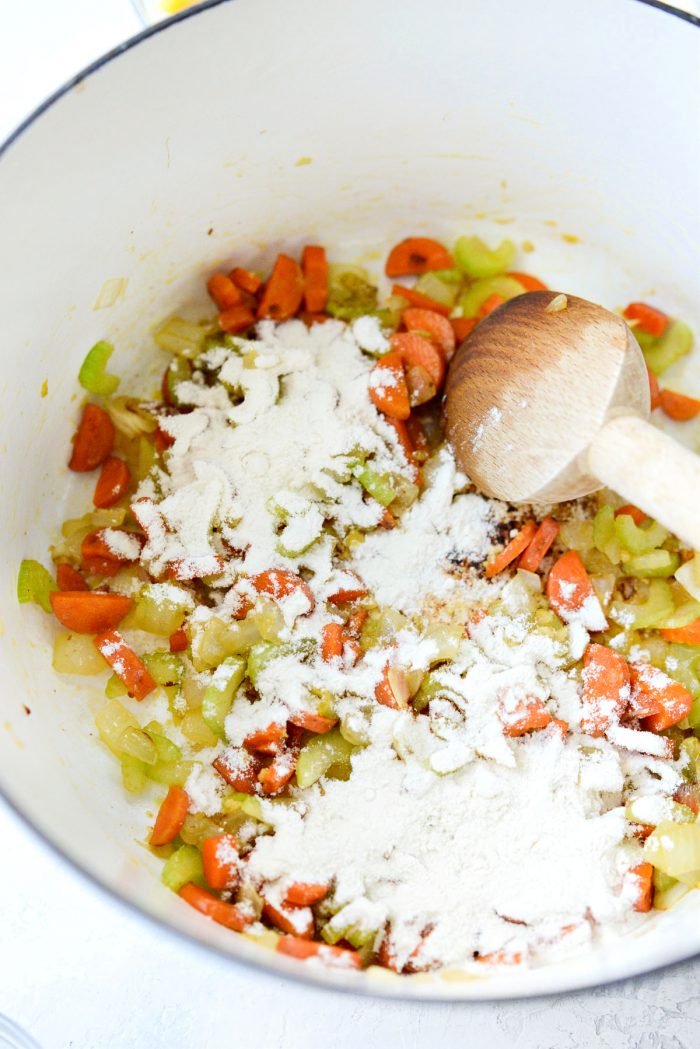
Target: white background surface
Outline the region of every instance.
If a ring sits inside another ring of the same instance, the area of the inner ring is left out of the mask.
[[[696,1049],[700,1044],[700,963],[690,963],[657,975],[584,994],[501,1005],[405,1005],[311,991],[233,967],[175,940],[108,900],[54,856],[0,804],[0,1010],[28,1029],[45,1049],[317,1049],[404,1048],[413,1047],[516,1049]],[[38,103],[77,70],[140,28],[128,0],[0,0],[0,140]]]

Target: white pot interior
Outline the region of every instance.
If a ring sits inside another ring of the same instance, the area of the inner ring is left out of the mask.
[[[116,368],[122,374],[157,373],[162,364],[149,339],[153,326],[185,300],[197,317],[205,275],[220,263],[261,264],[283,245],[293,250],[307,240],[326,243],[335,259],[379,261],[387,244],[412,232],[451,237],[461,231],[534,242],[527,267],[561,290],[571,290],[612,307],[654,293],[669,310],[696,323],[700,320],[700,147],[695,108],[700,82],[700,28],[642,2],[599,0],[503,0],[375,1],[240,0],[218,3],[155,32],[102,65],[60,97],[10,144],[0,163],[5,373],[0,381],[2,476],[2,628],[0,654],[5,682],[0,737],[0,786],[12,803],[54,844],[101,883],[161,921],[229,954],[299,975],[299,965],[256,947],[200,918],[159,884],[159,862],[141,845],[151,802],[130,802],[121,791],[116,762],[96,743],[92,716],[104,693],[93,679],[59,679],[50,668],[52,623],[38,609],[15,602],[16,571],[22,557],[42,557],[64,517],[81,506],[93,482],[69,474],[65,465],[78,402],[77,369],[89,345],[103,336],[117,343]],[[572,988],[643,971],[700,951],[700,898],[694,892],[676,911],[652,916],[642,932],[570,962],[481,981],[395,980],[305,969],[313,980],[394,994],[468,998],[511,996]],[[126,295],[110,309],[93,309],[104,280],[128,277]]]

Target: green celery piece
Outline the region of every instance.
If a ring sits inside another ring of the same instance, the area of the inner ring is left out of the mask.
[[[367,465],[353,469],[353,474],[367,492],[383,506],[388,507],[397,495],[396,490],[390,474],[379,474]]]
[[[690,600],[676,607],[666,619],[658,624],[660,628],[669,629],[678,629],[689,625],[700,617],[700,602]]]
[[[615,527],[615,517],[613,508],[609,505],[605,505],[597,512],[593,521],[593,544],[595,548],[606,556],[614,564],[619,564],[621,560],[621,550]]]
[[[682,740],[680,746],[681,753],[687,757],[688,761],[686,768],[690,775],[690,780],[697,783],[700,779],[700,741],[694,736],[689,736]]]
[[[184,664],[179,656],[164,650],[158,650],[144,655],[142,659],[156,682],[160,686],[166,686],[178,684],[182,681],[184,670]]]
[[[433,271],[421,275],[416,282],[415,290],[446,307],[453,308],[458,292],[458,284],[454,282],[445,282]],[[458,278],[461,280],[461,273]]]
[[[349,321],[366,314],[373,314],[377,312],[377,288],[359,274],[349,270],[333,277],[330,282],[328,303],[326,309],[331,316],[341,320]]]
[[[139,436],[138,459],[137,467],[139,479],[143,480],[149,473],[155,461],[155,448],[153,442],[147,439],[144,435]]]
[[[51,613],[50,593],[58,590],[57,584],[47,569],[39,561],[28,559],[23,559],[20,565],[17,583],[17,596],[20,603],[35,602],[47,613]]]
[[[671,322],[663,335],[657,340],[656,344],[644,351],[644,356],[649,369],[658,376],[679,359],[689,353],[693,346],[693,334],[688,325],[681,321],[677,320]]]
[[[374,941],[377,935],[378,929],[363,929],[355,923],[344,923],[342,919],[342,910],[321,928],[321,935],[327,944],[333,945],[342,939],[347,940],[354,948],[360,948]]]
[[[631,516],[626,513],[613,518],[615,534],[620,543],[626,551],[634,555],[647,553],[662,545],[669,537],[670,533],[661,525],[655,521],[644,527],[637,526]]]
[[[167,761],[159,760],[153,765],[145,767],[148,779],[166,786],[183,786],[191,772],[194,764],[192,761]]]
[[[458,285],[462,284],[464,278],[461,270],[456,267],[448,269],[430,271],[432,275],[444,283],[450,285]]]
[[[162,727],[158,722],[153,721],[144,726],[144,730],[152,739],[156,747],[158,754],[158,760],[161,762],[178,762],[182,757],[182,752],[178,746],[173,743],[163,734]]]
[[[177,388],[180,383],[191,379],[192,373],[192,368],[190,362],[187,358],[180,356],[174,356],[167,369],[163,380],[164,388],[163,392],[167,394],[167,400],[175,406],[179,406],[180,402],[177,393]]]
[[[501,296],[506,301],[518,296],[524,294],[524,289],[518,281],[508,276],[502,275],[476,280],[462,295],[460,300],[463,316],[468,317],[477,317],[482,306],[490,296],[496,294]]]
[[[654,867],[653,876],[654,892],[665,892],[677,883],[677,879],[674,878],[655,868]]]
[[[287,654],[291,651],[290,646],[269,642],[262,642],[252,646],[249,652],[247,662],[247,674],[252,684],[256,686],[260,676],[269,663],[276,658]]]
[[[201,711],[203,719],[209,728],[221,739],[225,739],[225,720],[231,709],[235,692],[240,686],[246,675],[247,661],[241,656],[230,656],[225,659],[216,670],[203,696]]]
[[[295,772],[297,783],[301,788],[310,786],[325,774],[332,766],[345,765],[349,767],[351,756],[356,748],[344,738],[337,727],[328,733],[314,737],[302,747],[299,753]]]
[[[673,613],[674,607],[672,591],[669,584],[663,579],[652,579],[647,600],[642,604],[636,606],[624,605],[630,612],[634,611],[634,620],[632,624],[634,629],[645,629],[657,626]]]
[[[428,672],[422,682],[416,694],[411,701],[413,708],[418,711],[424,710],[432,700],[442,695],[449,693],[449,690],[439,681],[436,672]]]
[[[154,334],[154,340],[160,348],[174,354],[188,358],[196,358],[203,348],[205,338],[208,334],[207,330],[199,325],[175,316],[168,319]]]
[[[461,271],[471,278],[476,279],[492,277],[505,272],[512,266],[516,253],[516,248],[512,240],[505,240],[495,249],[490,249],[478,236],[462,236],[456,242],[454,254],[457,265]]]
[[[114,346],[106,340],[100,340],[89,350],[79,370],[78,379],[81,386],[90,393],[97,396],[110,396],[114,394],[120,383],[120,378],[107,374],[105,370],[109,360],[114,350]]]
[[[668,818],[677,823],[695,823],[695,815],[691,808],[681,803],[675,802],[671,802],[671,814]],[[649,825],[647,820],[641,819],[635,803],[640,799],[636,799],[626,805],[625,814],[626,819],[630,821]]]
[[[147,778],[146,771],[147,767],[145,763],[129,755],[123,754],[120,759],[123,785],[127,792],[134,794],[140,794],[145,787]]]
[[[632,558],[624,564],[623,568],[625,575],[641,578],[666,578],[673,575],[680,563],[679,555],[662,549],[642,554]]]
[[[204,888],[204,874],[202,858],[199,849],[193,845],[183,845],[174,852],[164,864],[161,875],[162,882],[176,894],[185,885],[192,882]]]
[[[105,694],[108,699],[116,699],[128,694],[128,688],[114,672],[109,678],[105,686]]]

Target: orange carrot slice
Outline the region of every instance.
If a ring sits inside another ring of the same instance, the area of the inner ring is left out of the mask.
[[[485,578],[491,578],[501,572],[525,551],[537,532],[537,525],[532,521],[528,521],[520,531],[506,546],[485,568]]]
[[[393,248],[388,256],[385,268],[386,275],[392,278],[405,275],[418,275],[429,271],[452,268],[453,264],[452,257],[442,244],[432,239],[423,237],[411,237],[402,241]]]
[[[323,313],[326,307],[328,296],[328,266],[325,248],[318,246],[306,246],[303,251],[302,258],[302,269],[304,280],[304,290],[303,294],[306,310],[312,313]]]
[[[516,280],[517,280],[527,292],[548,290],[547,285],[535,277],[529,274],[518,272],[510,272],[505,275]]]
[[[229,275],[234,284],[242,290],[252,295],[257,293],[262,283],[261,278],[256,274],[244,268],[235,267]]]
[[[236,762],[229,764],[225,752],[212,762],[212,766],[235,791],[252,795],[259,792],[259,785],[258,776],[263,766],[261,757],[241,750],[236,753]]]
[[[295,316],[301,305],[304,286],[302,272],[296,261],[284,254],[280,254],[277,258],[271,275],[265,287],[260,302],[257,315],[259,319],[270,318],[278,322]]]
[[[415,332],[397,333],[391,339],[392,352],[399,354],[405,368],[415,366],[423,368],[429,376],[435,388],[439,391],[443,383],[445,375],[445,358],[441,351],[432,343]]]
[[[455,352],[456,340],[454,328],[450,321],[441,313],[431,309],[424,309],[412,307],[403,311],[402,320],[408,331],[418,333],[432,340],[442,352],[445,360],[449,361]]]
[[[350,602],[361,599],[368,594],[368,590],[357,575],[353,572],[345,571],[343,575],[352,577],[355,583],[348,582],[344,584],[336,591],[327,597],[328,603],[337,605]]]
[[[251,582],[257,592],[265,594],[278,601],[282,600],[298,590],[302,591],[308,600],[309,608],[307,614],[314,610],[315,604],[313,593],[307,583],[297,574],[284,570],[270,569],[251,577]]]
[[[572,549],[563,554],[555,563],[548,576],[546,591],[550,606],[561,618],[568,622],[580,615],[586,628],[593,631],[605,629],[607,625],[603,612],[591,581],[578,553]]]
[[[700,645],[700,617],[684,627],[661,629],[661,635],[664,640],[674,643],[690,645]]]
[[[630,869],[629,873],[633,875],[638,885],[638,890],[633,907],[635,911],[644,913],[650,911],[652,907],[654,890],[653,885],[653,867],[651,863],[643,862]]]
[[[221,900],[192,883],[188,883],[180,889],[179,894],[182,899],[205,916],[234,931],[241,932],[254,921],[253,916],[241,910],[237,905],[225,902]]]
[[[663,335],[669,325],[669,316],[662,311],[643,302],[632,302],[624,309],[625,319],[637,321],[639,327],[650,334],[657,337]]]
[[[111,418],[103,409],[93,404],[86,404],[75,436],[72,454],[68,466],[74,472],[88,472],[100,466],[111,453],[114,441],[115,431]]]
[[[637,710],[645,708],[650,711],[647,716],[642,718],[642,728],[654,732],[660,732],[682,721],[689,714],[693,701],[692,695],[684,686],[650,664],[636,661],[630,665],[632,688],[632,708]]]
[[[109,508],[116,504],[129,488],[131,476],[127,463],[121,458],[114,456],[109,456],[104,462],[93,495],[93,504],[99,508]]]
[[[288,749],[275,757],[272,763],[267,767],[262,769],[258,775],[258,779],[263,791],[266,795],[272,795],[278,793],[289,781],[294,773],[296,765],[296,755],[294,751]]]
[[[286,729],[284,724],[278,723],[271,723],[267,728],[258,730],[246,736],[243,745],[250,751],[273,756],[279,753],[284,743],[286,736]]]
[[[218,835],[214,835],[204,840],[201,849],[205,879],[210,887],[217,890],[230,890],[236,886],[240,877],[240,865],[237,839],[231,834],[223,833]]]
[[[402,285],[394,284],[392,288],[392,296],[400,297],[404,299],[415,307],[432,311],[444,316],[448,317],[451,311],[450,307],[436,301],[412,288],[408,288]]]
[[[354,950],[309,940],[292,935],[284,935],[279,941],[276,948],[278,952],[300,960],[316,957],[334,967],[362,969],[362,964],[358,952]]]
[[[160,846],[170,843],[176,838],[183,825],[188,812],[189,798],[186,792],[180,786],[171,786],[160,806],[154,826],[149,840],[151,845]]]
[[[325,625],[322,632],[321,655],[324,662],[331,663],[336,659],[342,658],[344,643],[344,635],[343,624],[333,622]]]
[[[207,281],[207,289],[211,297],[220,311],[225,311],[241,303],[242,298],[240,289],[235,285],[230,276],[227,276],[221,273],[216,273]]]
[[[505,301],[504,297],[497,293],[493,293],[487,297],[480,307],[479,314],[481,317],[485,317],[502,305]]]
[[[78,633],[96,634],[116,626],[126,615],[132,607],[132,598],[123,595],[80,590],[82,591],[56,591],[51,593],[50,598],[53,611],[60,623],[68,629]]]
[[[57,580],[57,584],[60,591],[88,591],[89,588],[81,573],[68,564],[64,563],[58,565],[56,570]]]
[[[670,418],[677,421],[688,421],[696,417],[700,412],[700,400],[666,389],[660,390],[659,400],[662,411]]]
[[[284,901],[287,906],[299,907],[310,906],[321,901],[328,893],[330,886],[328,883],[300,883],[293,883],[287,890]]]
[[[459,345],[471,332],[478,323],[478,318],[474,317],[460,317],[449,320],[455,334],[456,343]]]
[[[536,572],[540,566],[542,560],[550,548],[559,532],[560,526],[556,520],[549,516],[544,518],[527,548],[520,558],[518,567],[531,572]]]
[[[420,471],[415,458],[415,454],[416,448],[407,423],[402,420],[387,417],[386,421],[392,428],[395,432],[399,443],[402,449],[409,466],[411,474],[411,478],[414,483],[420,484]],[[421,431],[421,436],[425,442],[425,438]],[[420,425],[416,419],[416,425]],[[410,416],[408,422],[412,421]]]
[[[287,934],[304,940],[312,938],[314,931],[314,922],[312,910],[307,907],[288,907],[283,904],[275,905],[264,899],[262,915],[268,922]]]
[[[369,396],[377,409],[390,417],[405,420],[410,416],[411,408],[403,361],[400,354],[392,351],[383,356],[377,363],[370,374],[369,383]]]
[[[221,329],[231,334],[235,334],[245,330],[252,326],[255,322],[255,317],[253,311],[247,306],[243,304],[239,304],[226,309],[219,314],[218,319],[218,323]]]
[[[647,518],[647,515],[640,509],[632,504],[626,504],[616,510],[614,516],[616,517],[624,515],[630,516],[638,527],[642,525]]]
[[[171,634],[169,640],[169,649],[171,653],[178,653],[186,650],[188,646],[188,638],[184,629],[180,628],[180,629]]]
[[[157,684],[146,666],[116,629],[111,629],[99,635],[94,639],[94,644],[117,676],[126,686],[130,694],[138,700],[142,700],[157,688]]]
[[[521,736],[529,732],[545,728],[553,720],[541,699],[534,697],[529,697],[517,703],[515,710],[506,712],[502,716],[504,723],[504,734],[509,737],[514,738]]]
[[[654,410],[660,406],[661,402],[659,383],[654,373],[647,367],[650,391],[650,406],[651,410]]]
[[[586,647],[581,683],[581,697],[584,708],[584,715],[581,722],[581,727],[584,732],[594,737],[601,737],[611,725],[617,723],[624,714],[630,699],[630,669],[625,659],[613,650],[598,644],[590,644]]]

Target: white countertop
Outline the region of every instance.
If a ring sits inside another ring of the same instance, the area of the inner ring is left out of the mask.
[[[409,1005],[313,991],[235,967],[172,938],[109,900],[59,860],[0,803],[0,1011],[28,1029],[44,1049],[319,1049],[332,1043],[333,1049],[401,1049],[418,1046],[524,1049],[696,1049],[700,1044],[700,963],[689,963],[646,978],[587,993],[501,1005]],[[129,0],[4,0],[0,55],[0,140],[37,104],[77,70],[140,28]]]

